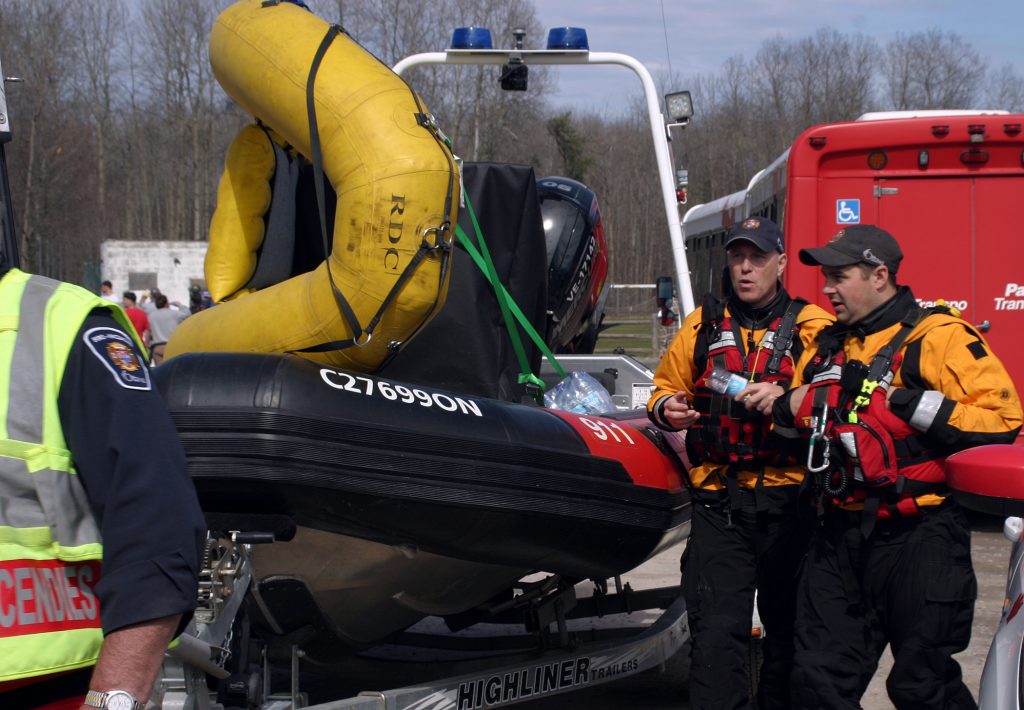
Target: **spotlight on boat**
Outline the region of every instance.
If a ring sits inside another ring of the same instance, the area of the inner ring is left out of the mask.
[[[492,36],[490,30],[486,28],[474,27],[457,27],[453,32],[450,49],[472,50],[493,49]]]
[[[685,125],[693,115],[693,109],[691,97],[689,90],[665,94],[665,105],[669,120],[670,125]]]
[[[550,28],[548,35],[547,46],[547,50],[589,50],[589,44],[585,28],[571,27]]]

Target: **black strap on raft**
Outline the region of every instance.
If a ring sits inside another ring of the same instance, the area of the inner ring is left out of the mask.
[[[360,323],[357,316],[347,300],[335,284],[330,266],[323,170],[321,146],[316,115],[314,86],[316,75],[328,48],[336,37],[345,30],[337,25],[331,25],[316,52],[310,70],[306,89],[312,163],[327,273],[339,312],[353,334],[351,338],[324,343],[293,351],[315,353],[345,349],[354,345],[360,347],[367,345],[371,341],[373,333],[387,308],[427,255],[435,251],[441,251],[442,264],[439,283],[443,284],[446,278],[451,250],[450,224],[449,219],[455,187],[455,167],[437,131],[433,129],[414,92],[409,88],[419,110],[416,115],[417,123],[428,129],[441,147],[449,162],[450,178],[444,206],[444,220],[440,227],[426,229],[419,249],[402,272],[374,315],[364,328]],[[388,346],[396,350],[400,343],[395,343]],[[425,317],[416,330],[426,323]]]

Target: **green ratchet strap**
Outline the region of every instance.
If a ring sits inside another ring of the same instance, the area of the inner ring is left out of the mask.
[[[470,200],[464,191],[466,207],[480,246],[479,250],[458,223],[455,229],[458,240],[493,287],[520,366],[519,384],[538,387],[539,393],[536,397],[538,403],[543,404],[542,394],[545,388],[543,381],[532,373],[518,331],[515,327],[511,315],[515,318],[534,343],[548,359],[560,377],[567,377],[566,373],[547,345],[536,331],[499,279]]]

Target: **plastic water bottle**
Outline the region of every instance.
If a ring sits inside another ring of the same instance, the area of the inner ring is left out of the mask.
[[[735,396],[741,392],[748,384],[747,380],[739,374],[733,373],[721,367],[714,367],[707,379],[708,387],[717,393],[725,395],[730,398]]]
[[[545,405],[550,408],[581,414],[595,414],[614,411],[615,406],[610,394],[598,381],[584,371],[574,371],[545,395]]]

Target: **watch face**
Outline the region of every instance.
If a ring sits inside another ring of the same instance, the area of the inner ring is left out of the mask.
[[[135,700],[129,693],[121,691],[113,691],[108,694],[106,706],[109,710],[133,710],[135,704]]]

